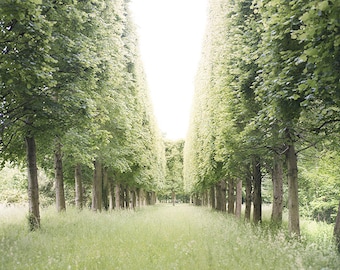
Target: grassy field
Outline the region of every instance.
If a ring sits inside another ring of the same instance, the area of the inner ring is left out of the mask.
[[[37,232],[28,232],[25,216],[27,208],[9,207],[0,209],[0,268],[8,270],[15,269],[124,269],[190,269],[325,269],[340,269],[340,258],[335,252],[331,239],[332,227],[324,224],[302,223],[304,236],[301,241],[287,240],[284,232],[269,233],[268,229],[256,227],[237,221],[233,218],[207,209],[184,205],[173,206],[160,205],[136,211],[124,211],[96,214],[88,210],[81,211],[69,208],[66,213],[57,214],[53,208],[42,210],[42,230]]]

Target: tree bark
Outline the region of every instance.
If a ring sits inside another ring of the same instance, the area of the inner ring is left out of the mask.
[[[286,153],[287,162],[288,180],[288,207],[289,211],[288,224],[289,233],[298,237],[300,237],[299,213],[298,187],[298,174],[297,161],[297,157],[294,145],[291,141],[288,146],[288,149]]]
[[[157,201],[156,193],[153,191],[151,193],[151,203],[152,201],[151,205],[155,205]]]
[[[253,203],[254,207],[253,216],[253,222],[257,224],[258,223],[262,221],[262,201],[261,184],[262,180],[261,171],[260,160],[258,156],[254,156],[253,159],[253,178],[254,182]]]
[[[227,189],[226,186],[226,181],[225,179],[221,179],[220,183],[221,189],[220,188],[221,195],[220,200],[221,198],[221,210],[222,212],[226,212],[226,203],[227,205],[226,196]]]
[[[76,208],[81,209],[83,208],[83,195],[82,180],[81,165],[78,163],[75,167],[75,202]]]
[[[221,185],[219,181],[218,184],[217,182],[215,186],[216,192],[216,210],[221,211],[221,200],[222,202],[221,195]]]
[[[215,188],[213,185],[210,189],[210,201],[212,209],[215,209],[216,207],[216,203],[215,198],[216,200],[215,192]]]
[[[336,245],[339,253],[340,253],[340,203],[339,201],[338,211],[335,224],[334,229],[333,235],[334,235]]]
[[[110,176],[108,180],[109,196],[109,209],[111,212],[114,208],[115,203],[114,199],[115,201],[114,186],[114,180],[113,176]]]
[[[55,180],[56,200],[56,207],[58,212],[65,211],[66,209],[65,199],[64,186],[63,172],[62,155],[62,146],[60,141],[60,137],[55,139],[56,144],[55,145],[54,160]]]
[[[137,191],[137,204],[139,208],[143,205],[142,200],[142,190],[141,188],[137,188],[136,193]]]
[[[236,207],[235,214],[237,218],[241,218],[242,201],[242,180],[239,179],[237,182],[236,189]]]
[[[250,221],[251,212],[252,190],[252,177],[250,169],[250,164],[247,164],[246,173],[246,187],[245,204],[245,220]]]
[[[102,189],[102,199],[103,205],[106,211],[107,210],[109,209],[109,188],[108,175],[108,171],[106,167],[104,167],[102,171],[103,173],[102,180],[103,178]]]
[[[228,213],[230,214],[234,214],[234,206],[235,202],[234,189],[234,181],[231,177],[228,181]]]
[[[274,152],[273,165],[272,179],[273,183],[273,199],[272,212],[271,219],[273,223],[280,225],[282,224],[282,220],[283,188],[283,163],[282,159],[280,155]]]
[[[26,149],[27,172],[28,176],[28,189],[29,211],[28,219],[29,223],[29,230],[33,231],[40,228],[40,222],[39,199],[39,192],[37,172],[36,155],[36,146],[34,137],[25,137]]]
[[[130,190],[128,186],[126,186],[125,191],[125,208],[128,209],[130,208]]]
[[[137,199],[136,190],[134,187],[131,191],[132,199],[132,208],[135,209],[136,209],[137,203]]]
[[[120,191],[120,187],[119,183],[116,183],[115,186],[115,209],[119,209],[121,208]]]
[[[175,206],[176,204],[176,194],[174,190],[172,190],[172,205]]]
[[[101,163],[97,160],[95,161],[94,162],[94,168],[95,166],[93,180],[92,199],[92,210],[101,212],[102,208],[102,167]]]

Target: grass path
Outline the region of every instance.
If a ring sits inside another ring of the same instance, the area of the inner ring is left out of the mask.
[[[136,269],[140,270],[149,269],[193,269],[197,270],[218,269],[340,269],[340,259],[326,243],[321,247],[315,245],[298,242],[286,242],[283,232],[270,237],[266,232],[238,222],[233,219],[211,211],[207,209],[184,205],[174,207],[170,206],[149,207],[135,212],[129,211],[95,214],[87,210],[80,212],[70,208],[66,213],[59,215],[52,209],[42,211],[42,231],[31,233],[27,232],[25,218],[22,212],[14,213],[5,213],[0,210],[3,217],[0,221],[0,269],[92,269]]]

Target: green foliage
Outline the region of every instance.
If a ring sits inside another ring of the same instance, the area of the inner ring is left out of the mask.
[[[10,167],[7,163],[7,166],[0,170],[0,202],[6,204],[21,203],[27,200],[27,184],[25,172],[20,170],[17,168]]]
[[[162,186],[161,195],[163,195],[159,199],[166,197],[172,198],[171,197],[173,191],[176,195],[177,198],[179,194],[180,195],[184,196],[183,177],[183,156],[184,140],[174,141],[170,141],[166,140],[165,143],[165,148],[166,170],[165,179]]]
[[[339,167],[340,161],[338,151],[333,151],[325,149],[321,151],[311,149],[302,156],[300,171],[301,171],[301,180],[300,191],[301,197],[302,213],[313,219],[330,223],[335,222],[340,196],[339,190],[340,186],[340,181],[339,177],[340,173]],[[312,159],[311,156],[315,156]]]

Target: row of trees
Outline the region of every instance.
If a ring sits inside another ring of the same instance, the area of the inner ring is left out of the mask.
[[[37,170],[38,166],[54,173],[57,209],[60,211],[65,210],[64,177],[65,171],[74,171],[76,203],[81,209],[83,200],[82,172],[91,170],[93,174],[92,197],[92,210],[101,211],[102,207],[109,208],[124,206],[119,198],[124,197],[125,205],[143,203],[146,199],[150,203],[155,202],[155,192],[164,178],[165,170],[165,156],[163,140],[155,122],[148,94],[145,77],[139,56],[136,33],[129,14],[128,0],[107,1],[36,0],[22,1],[3,0],[0,5],[0,138],[1,161],[27,165],[28,173],[29,209],[29,223],[32,230],[40,227],[38,175]]]
[[[333,0],[320,1],[248,0],[210,0],[209,18],[201,61],[197,74],[195,95],[189,130],[184,151],[184,176],[186,189],[196,194],[198,203],[207,202],[225,212],[225,197],[228,189],[228,211],[234,213],[234,190],[237,185],[237,212],[242,199],[242,179],[245,187],[245,218],[250,219],[251,200],[254,206],[253,218],[254,222],[261,222],[261,183],[264,174],[271,175],[273,184],[273,198],[272,221],[281,225],[282,220],[284,175],[287,175],[288,187],[289,230],[291,234],[300,235],[298,184],[298,156],[313,148],[314,154],[323,151],[339,152],[340,94],[340,2]],[[339,212],[334,232],[340,249],[340,215]],[[305,154],[303,160],[314,158]],[[339,192],[336,198],[328,198],[340,201]]]

